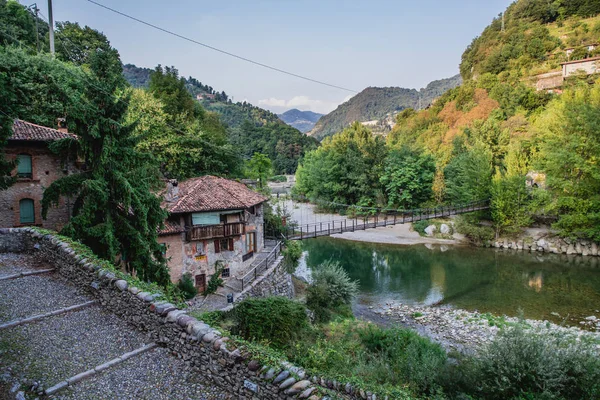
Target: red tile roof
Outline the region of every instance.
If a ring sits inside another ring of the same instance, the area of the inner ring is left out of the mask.
[[[172,221],[166,220],[164,224],[165,225],[163,229],[159,230],[159,236],[163,236],[181,233],[185,231],[185,230],[181,225],[177,223]]]
[[[73,134],[59,131],[55,129],[49,128],[17,119],[13,123],[13,132],[8,140],[35,141],[45,141],[43,142],[58,140],[66,138],[72,138],[77,139],[77,136]]]
[[[170,213],[184,213],[226,210],[243,209],[251,207],[267,201],[267,197],[252,190],[242,183],[226,179],[213,176],[205,176],[194,178],[178,183],[178,188],[179,192],[176,198],[170,202],[165,202],[165,206]]]

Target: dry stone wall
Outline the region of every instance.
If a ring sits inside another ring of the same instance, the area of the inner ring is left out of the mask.
[[[491,247],[506,249],[521,250],[535,252],[543,252],[557,254],[592,256],[600,256],[599,246],[597,243],[584,240],[572,240],[568,238],[552,237],[547,237],[536,240],[525,239],[517,240],[509,240],[507,239],[490,242],[487,245]]]
[[[163,294],[145,292],[116,277],[114,273],[90,261],[73,250],[70,245],[54,235],[43,234],[32,228],[0,229],[0,252],[37,252],[73,284],[86,289],[90,294],[99,299],[104,307],[147,334],[157,343],[168,348],[206,378],[216,384],[236,399],[307,399],[314,400],[328,398],[328,391],[338,398],[376,399],[375,394],[357,389],[350,385],[316,376],[309,376],[302,370],[282,361],[273,367],[263,365],[251,356],[243,347],[235,348],[234,344],[217,330],[191,316],[171,303],[161,300]],[[261,284],[257,283],[253,290],[260,291]]]

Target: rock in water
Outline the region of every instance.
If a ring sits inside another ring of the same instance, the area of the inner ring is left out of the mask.
[[[430,225],[424,230],[428,237],[429,236],[433,236],[436,230],[437,229],[435,225]]]

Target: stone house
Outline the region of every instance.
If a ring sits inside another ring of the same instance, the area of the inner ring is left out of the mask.
[[[180,182],[170,181],[164,194],[164,207],[170,213],[164,228],[159,234],[159,241],[164,247],[172,282],[178,282],[184,274],[190,273],[199,292],[204,290],[208,280],[215,272],[220,265],[223,269],[222,274],[223,279],[242,277],[254,260],[254,256],[264,248],[264,225],[263,204],[268,198],[252,190],[242,183],[213,176],[204,176]]]
[[[600,57],[595,57],[581,60],[566,62],[561,64],[563,69],[563,78],[567,78],[578,73],[583,72],[589,75],[600,73]]]
[[[68,220],[71,214],[71,201],[67,198],[61,198],[59,206],[50,208],[46,219],[42,220],[41,209],[41,201],[44,191],[51,183],[60,178],[76,171],[77,167],[74,162],[64,164],[59,157],[49,150],[49,144],[54,141],[66,138],[78,138],[73,134],[68,133],[64,127],[53,129],[16,119],[13,125],[13,132],[6,143],[5,154],[7,159],[17,161],[17,166],[11,174],[17,177],[17,181],[10,188],[0,191],[0,227],[36,226],[59,231]]]

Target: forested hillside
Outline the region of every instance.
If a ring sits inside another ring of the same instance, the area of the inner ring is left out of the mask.
[[[485,241],[499,235],[515,235],[535,221],[555,221],[553,225],[563,236],[600,240],[600,171],[596,165],[600,154],[600,75],[577,74],[565,80],[560,91],[537,91],[530,76],[560,68],[560,61],[566,59],[566,48],[576,47],[569,59],[588,58],[598,53],[581,46],[600,42],[600,2],[588,0],[569,1],[519,0],[510,6],[504,15],[504,29],[501,17],[496,18],[465,51],[460,69],[465,80],[462,86],[449,90],[428,109],[419,111],[409,108],[398,114],[395,128],[387,137],[386,143],[380,138],[369,138],[363,126],[353,125],[331,139],[326,139],[319,149],[308,154],[297,173],[297,191],[311,198],[346,204],[384,208],[401,209],[467,202],[482,199],[491,199],[491,211],[468,220],[463,219],[462,228],[474,241]],[[493,220],[494,231],[478,224],[478,217]],[[533,182],[533,176],[541,177],[542,181]]]
[[[332,112],[320,118],[315,127],[308,134],[320,140],[346,128],[356,121],[362,122],[382,119],[389,115],[394,114],[407,108],[425,108],[447,90],[460,85],[462,79],[458,75],[451,78],[432,82],[425,88],[420,90],[391,87],[380,88],[376,87],[369,87],[339,106]]]
[[[192,77],[181,78],[183,83],[182,87],[200,104],[202,109],[215,113],[225,128],[225,132],[229,140],[233,144],[235,152],[244,159],[248,159],[256,152],[266,154],[272,160],[275,174],[290,174],[295,172],[299,159],[304,156],[305,152],[316,147],[319,143],[312,138],[307,137],[295,128],[289,126],[279,119],[276,114],[246,102],[233,103],[231,99],[224,91],[218,92],[213,87],[203,83]],[[135,87],[150,87],[151,77],[159,68],[153,70],[146,68],[141,68],[127,63],[123,69],[124,77]],[[178,75],[177,69],[169,66],[168,70]]]

